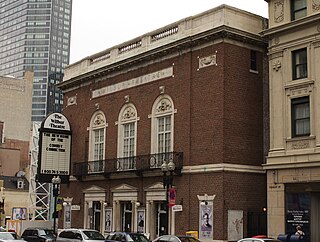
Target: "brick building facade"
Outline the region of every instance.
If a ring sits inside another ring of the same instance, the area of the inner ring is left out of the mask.
[[[72,140],[72,166],[70,182],[61,186],[61,195],[73,205],[80,205],[80,210],[72,210],[71,227],[84,227],[97,229],[104,233],[121,230],[146,232],[152,239],[164,233],[183,234],[190,230],[198,231],[201,240],[232,241],[247,235],[266,233],[265,215],[262,209],[266,207],[266,175],[262,168],[266,147],[264,135],[267,91],[263,88],[267,85],[266,70],[266,43],[258,34],[263,30],[266,20],[259,16],[225,5],[221,5],[198,15],[182,20],[86,58],[67,67],[64,80],[59,86],[63,91],[65,98],[64,114],[69,120],[73,134]],[[166,221],[167,207],[165,182],[160,165],[171,162],[176,165],[172,174],[172,187],[176,189],[176,205],[182,205],[182,212],[169,209],[168,226]],[[144,227],[138,226],[140,215],[145,220]],[[212,225],[205,227],[205,222]]]

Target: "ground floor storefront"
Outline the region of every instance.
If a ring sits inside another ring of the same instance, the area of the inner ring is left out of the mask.
[[[228,171],[220,169],[203,172],[183,172],[179,175],[173,175],[172,186],[166,187],[162,176],[148,176],[138,177],[131,174],[126,176],[116,176],[105,178],[97,176],[80,181],[75,179],[68,184],[61,187],[61,195],[66,201],[62,215],[59,221],[59,227],[81,227],[96,229],[105,234],[115,231],[129,231],[147,233],[151,240],[163,234],[177,234],[182,235],[189,232],[198,234],[200,240],[233,241],[248,236],[267,233],[266,228],[266,177],[261,167],[246,167],[246,169],[236,169]],[[65,211],[69,211],[67,217]]]
[[[319,229],[320,223],[320,169],[316,167],[306,167],[298,168],[291,168],[272,170],[268,170],[267,174],[268,180],[267,188],[268,190],[268,231],[271,236],[276,237],[280,234],[289,235],[295,234],[297,226],[301,226],[304,233],[306,242],[316,242],[320,241],[320,233]]]

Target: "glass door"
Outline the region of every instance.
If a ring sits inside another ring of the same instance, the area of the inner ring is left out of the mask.
[[[93,204],[93,224],[94,222],[93,227],[94,229],[100,231],[100,227],[101,211],[101,203],[98,201],[94,201]]]
[[[168,234],[167,221],[167,215],[165,207],[166,206],[165,202],[159,202],[157,205],[157,217],[156,224],[157,232],[157,236],[159,236],[163,235]]]
[[[132,224],[132,203],[130,202],[126,202],[121,204],[122,210],[122,231],[129,232],[131,232]]]

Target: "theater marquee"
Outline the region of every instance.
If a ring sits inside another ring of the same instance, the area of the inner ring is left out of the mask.
[[[37,181],[42,182],[51,182],[51,179],[55,176],[59,176],[62,183],[66,183],[69,181],[70,171],[71,138],[71,131],[69,122],[66,117],[62,114],[58,113],[51,114],[43,121],[39,130],[39,149],[38,164]]]

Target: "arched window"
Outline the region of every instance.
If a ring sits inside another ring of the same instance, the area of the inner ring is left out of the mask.
[[[166,95],[161,95],[155,100],[152,110],[152,119],[151,124],[152,128],[151,143],[151,154],[157,154],[156,157],[157,162],[156,162],[150,166],[159,167],[164,160],[169,160],[173,150],[173,142],[174,114],[175,112],[173,102],[170,96]]]
[[[135,160],[136,152],[137,130],[137,124],[138,118],[136,109],[134,105],[129,103],[123,106],[119,114],[118,121],[118,159],[117,170],[129,170],[136,169],[136,164]]]
[[[93,115],[90,122],[90,127],[88,128],[89,134],[89,155],[88,159],[89,163],[88,171],[89,173],[102,172],[104,171],[105,148],[106,134],[106,129],[107,125],[105,116],[103,112],[102,111],[98,111],[93,114]]]

